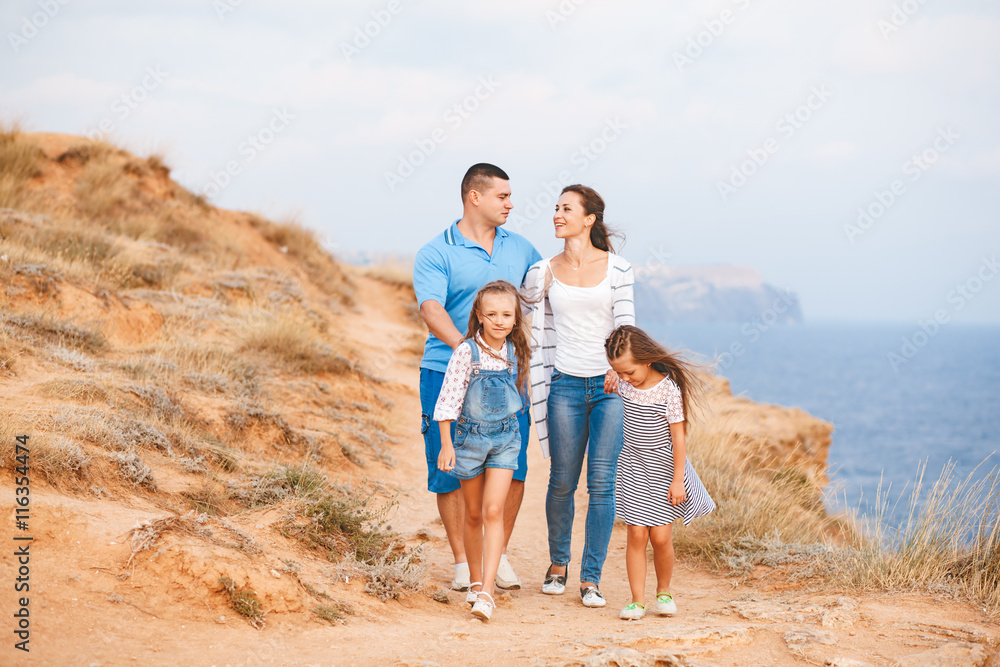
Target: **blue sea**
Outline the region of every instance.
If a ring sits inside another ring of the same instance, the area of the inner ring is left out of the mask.
[[[843,324],[782,325],[769,328],[762,325],[675,325],[640,322],[652,335],[672,349],[683,348],[717,362],[717,373],[729,379],[733,393],[759,402],[798,407],[835,425],[828,461],[831,483],[826,503],[831,512],[851,508],[870,514],[880,479],[884,488],[891,483],[890,498],[895,499],[905,490],[908,495],[921,463],[926,462],[925,488],[935,481],[948,460],[954,461],[956,478],[985,478],[1000,462],[1000,327],[946,324],[929,335],[915,326]],[[906,519],[906,498],[887,517],[894,526]]]

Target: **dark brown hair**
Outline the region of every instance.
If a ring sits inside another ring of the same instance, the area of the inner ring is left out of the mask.
[[[487,163],[477,163],[468,169],[461,183],[461,196],[464,203],[468,194],[472,189],[482,193],[491,185],[493,177],[508,181],[510,180],[509,176],[500,168],[494,165]]]
[[[686,420],[690,421],[691,409],[698,405],[705,389],[704,383],[697,375],[698,366],[678,355],[670,353],[640,328],[630,325],[622,325],[613,330],[606,340],[605,348],[608,359],[614,361],[629,352],[637,364],[647,364],[672,380],[681,391],[683,409]]]
[[[483,328],[478,317],[479,312],[482,308],[482,300],[485,295],[493,294],[508,295],[514,300],[515,322],[508,339],[512,344],[517,357],[518,387],[522,394],[526,394],[529,380],[530,346],[528,328],[524,315],[522,305],[523,298],[514,285],[504,280],[490,282],[478,291],[470,313],[469,324],[466,338],[474,340]],[[499,354],[489,348],[484,348],[480,345],[485,352],[499,359]]]
[[[595,215],[595,223],[591,226],[590,237],[591,243],[598,249],[613,253],[614,249],[611,243],[611,237],[621,238],[621,234],[616,232],[610,232],[604,222],[605,201],[593,188],[579,184],[575,184],[564,187],[561,194],[573,192],[579,195],[586,215]]]

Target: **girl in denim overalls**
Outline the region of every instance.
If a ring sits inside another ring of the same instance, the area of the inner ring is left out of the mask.
[[[522,406],[527,383],[530,354],[527,331],[522,315],[521,298],[516,288],[506,281],[495,281],[480,289],[471,310],[467,337],[455,350],[448,365],[433,418],[440,423],[442,445],[437,467],[459,478],[465,503],[465,524],[464,537],[472,582],[467,597],[474,615],[488,621],[494,608],[492,592],[504,542],[504,506],[514,471],[517,467],[521,443],[517,415]],[[452,441],[452,424],[457,419]]]

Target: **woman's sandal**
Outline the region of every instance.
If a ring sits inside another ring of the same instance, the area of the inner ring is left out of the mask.
[[[482,589],[482,582],[473,582],[469,584],[466,600],[467,604],[474,605],[478,598],[478,592],[474,592],[472,588],[478,586]]]
[[[493,611],[495,607],[495,603],[492,596],[490,594],[483,592],[479,592],[471,614],[484,620],[490,620]],[[483,599],[484,595],[488,600]]]

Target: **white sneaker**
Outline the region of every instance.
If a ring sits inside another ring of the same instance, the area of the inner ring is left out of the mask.
[[[495,578],[495,585],[501,589],[514,590],[520,590],[521,583],[509,562],[506,558],[501,558]]]
[[[454,578],[451,584],[451,589],[459,591],[464,591],[468,589],[470,585],[470,572],[468,563],[462,563],[455,566],[455,571]]]
[[[672,596],[668,593],[658,593],[656,597],[656,602],[654,606],[656,613],[663,615],[673,615],[677,613],[677,608]]]
[[[478,595],[482,588],[482,582],[473,582],[469,585],[466,598],[466,602],[473,606],[478,599]],[[478,591],[474,591],[473,588],[478,586],[481,589]]]
[[[622,609],[619,615],[620,618],[626,620],[640,620],[645,614],[645,606],[637,603],[631,603]]]
[[[551,574],[551,565],[549,569],[546,573],[542,588],[542,593],[549,595],[560,595],[565,592],[566,574]]]
[[[593,586],[589,586],[581,592],[583,605],[587,607],[604,607],[606,604],[606,600],[597,588]]]
[[[472,610],[472,615],[487,621],[490,619],[495,606],[492,596],[484,592],[480,592]]]

